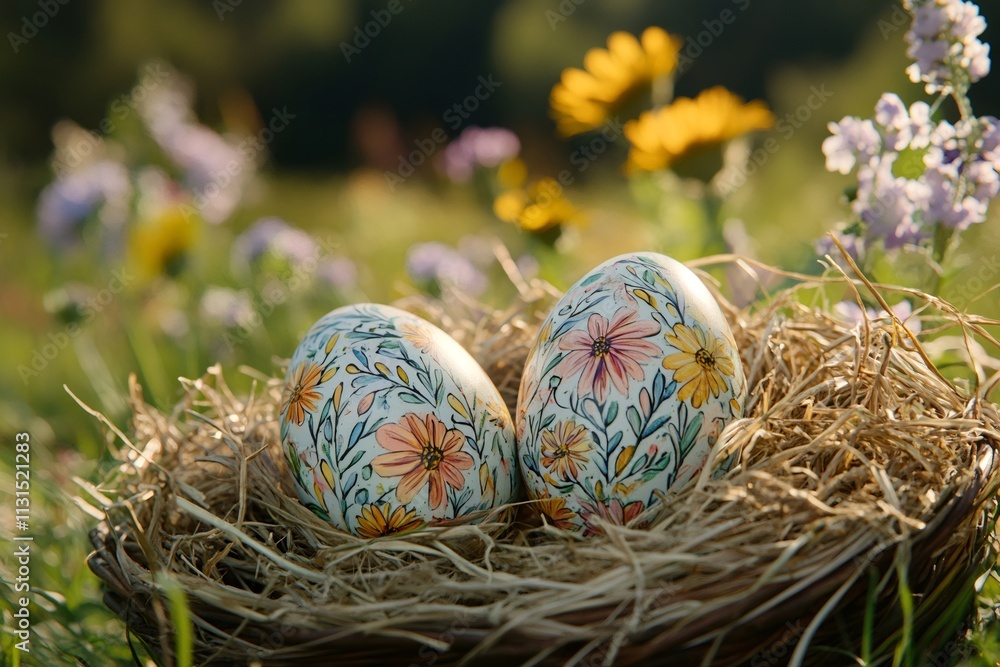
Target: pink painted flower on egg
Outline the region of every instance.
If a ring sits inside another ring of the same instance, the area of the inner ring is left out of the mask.
[[[652,342],[643,339],[659,334],[659,326],[653,321],[637,321],[638,312],[622,307],[613,316],[611,322],[600,314],[594,313],[588,318],[586,331],[576,330],[567,333],[559,342],[559,348],[569,352],[560,363],[558,370],[569,375],[582,371],[578,383],[578,390],[581,395],[593,394],[601,403],[606,400],[610,382],[623,394],[627,393],[629,378],[639,381],[644,379],[642,364],[660,352],[660,348]]]

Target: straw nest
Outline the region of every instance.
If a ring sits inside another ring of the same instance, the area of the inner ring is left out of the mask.
[[[928,354],[908,329],[890,318],[848,325],[800,302],[817,284],[800,283],[750,311],[724,305],[743,357],[751,391],[747,418],[728,426],[713,454],[717,459],[739,451],[742,462],[721,480],[706,474],[667,499],[662,518],[647,530],[608,526],[604,535],[581,540],[542,525],[527,501],[516,504],[517,520],[429,529],[400,537],[365,540],[339,532],[304,508],[295,497],[276,440],[281,381],[261,375],[251,397],[235,397],[216,367],[200,379],[183,381],[187,397],[168,415],[144,403],[139,386],[131,384],[132,434],[122,434],[121,466],[94,495],[106,520],[92,532],[91,568],[106,584],[105,601],[165,664],[174,664],[175,643],[167,588],[183,590],[193,627],[196,664],[281,665],[307,664],[376,665],[530,664],[543,665],[853,664],[856,655],[881,665],[908,645],[943,664],[959,650],[955,630],[971,610],[974,583],[994,557],[995,496],[1000,478],[993,458],[1000,441],[1000,415],[985,396],[998,377],[982,378],[977,390],[961,392],[929,363]],[[492,375],[513,410],[521,364],[554,295],[522,284],[522,301],[509,311],[492,313],[473,304],[412,298],[404,305],[452,331]],[[951,325],[972,348],[976,335],[996,343],[982,324],[927,296],[926,314],[934,313],[934,338]],[[843,279],[838,286],[851,292],[862,282]]]

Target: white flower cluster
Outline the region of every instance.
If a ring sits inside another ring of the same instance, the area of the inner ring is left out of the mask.
[[[959,232],[985,220],[989,201],[1000,192],[1000,123],[993,117],[974,118],[954,123],[932,121],[927,103],[917,102],[907,108],[896,94],[886,93],[877,102],[874,119],[845,118],[828,126],[832,134],[823,143],[827,170],[848,174],[857,167],[858,187],[852,209],[859,223],[853,230],[866,241],[882,240],[887,251],[906,245],[919,245],[932,238],[937,224]]]
[[[915,62],[907,68],[907,74],[914,83],[924,81],[928,94],[962,92],[971,84],[985,77],[990,69],[989,46],[978,39],[987,26],[976,4],[959,0],[906,0],[903,5],[913,14],[913,25],[904,37],[909,45],[907,55]]]

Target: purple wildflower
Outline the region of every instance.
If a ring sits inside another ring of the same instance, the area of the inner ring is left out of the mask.
[[[49,245],[58,250],[64,250],[76,244],[80,239],[80,228],[91,216],[97,214],[103,224],[110,228],[120,228],[124,223],[128,213],[128,204],[132,189],[127,170],[119,163],[107,160],[102,160],[65,174],[46,186],[39,197],[37,208],[39,231]]]
[[[357,283],[357,267],[351,260],[345,257],[330,257],[320,262],[317,271],[318,278],[338,291],[344,292],[353,289]]]
[[[234,263],[246,265],[261,262],[266,256],[270,255],[294,265],[313,260],[318,254],[318,246],[313,238],[307,233],[291,226],[281,219],[274,217],[267,217],[258,220],[234,241],[232,259]]]
[[[469,181],[477,167],[492,168],[517,155],[520,150],[520,141],[512,131],[500,127],[484,128],[473,126],[463,131],[458,138],[449,144],[444,152],[444,171],[449,178],[458,183],[464,183]]]
[[[822,147],[823,152],[826,156],[826,170],[847,174],[853,169],[858,162],[865,163],[881,150],[881,138],[872,121],[849,116],[844,118],[838,123],[827,124],[832,135],[824,140]]]
[[[427,242],[415,245],[409,251],[406,262],[406,268],[411,278],[419,282],[436,282],[442,286],[446,284],[474,296],[480,295],[486,290],[488,283],[486,276],[466,257],[453,248],[439,242]]]
[[[241,197],[254,169],[254,160],[234,143],[198,122],[192,110],[193,86],[188,80],[170,70],[170,75],[155,87],[151,89],[138,106],[139,113],[154,139],[172,161],[183,170],[185,185],[192,190],[195,204],[206,221],[217,224],[226,220],[240,203]]]
[[[211,286],[206,289],[200,303],[201,315],[205,320],[227,328],[234,328],[250,325],[256,314],[249,294],[245,291],[238,291],[227,287]]]
[[[928,94],[963,92],[966,86],[985,77],[990,71],[989,47],[978,39],[986,27],[986,22],[980,15],[978,5],[960,0],[905,0],[904,5],[913,14],[913,25],[904,37],[909,45],[907,55],[915,61],[906,71],[913,82],[924,82]]]

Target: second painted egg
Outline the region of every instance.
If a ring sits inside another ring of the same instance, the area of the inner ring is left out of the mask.
[[[615,257],[596,267],[568,290],[544,322],[527,361],[519,392],[516,426],[519,465],[528,490],[547,522],[561,528],[592,533],[599,531],[599,518],[620,525],[651,515],[659,494],[684,484],[701,471],[724,425],[742,416],[746,392],[744,372],[729,326],[716,300],[696,275],[678,261],[657,253],[635,253]]]

